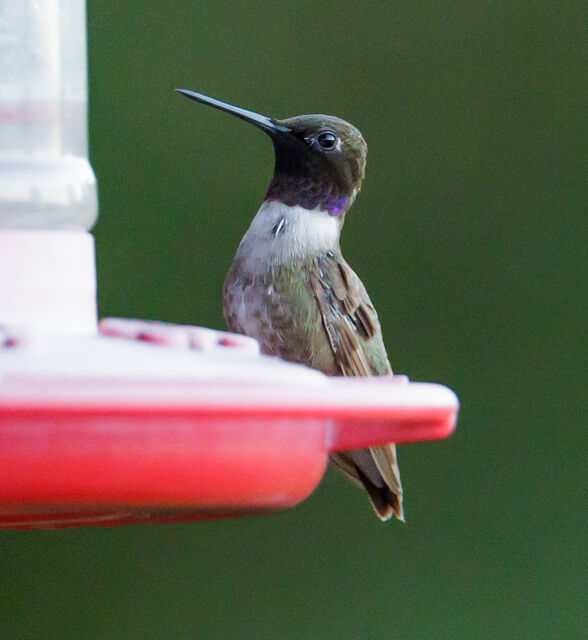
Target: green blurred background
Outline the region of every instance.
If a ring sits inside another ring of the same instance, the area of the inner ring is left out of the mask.
[[[585,395],[586,304],[583,257],[587,171],[587,5],[583,2],[300,2],[296,3],[89,1],[89,31],[91,157],[99,181],[101,214],[96,230],[101,315],[150,318],[222,328],[220,287],[237,245],[263,197],[273,166],[272,146],[261,132],[235,119],[173,94],[174,87],[188,87],[279,118],[312,111],[339,115],[359,126],[370,146],[365,186],[347,221],[342,242],[345,255],[363,279],[379,311],[393,367],[414,379],[444,382],[458,393],[462,407],[457,433],[447,441],[403,446],[399,452],[405,487],[407,524],[377,522],[364,495],[331,471],[317,491],[300,507],[269,517],[206,523],[0,534],[2,566],[1,638],[367,638],[371,639],[580,638],[587,632],[586,496],[586,424],[579,410]]]

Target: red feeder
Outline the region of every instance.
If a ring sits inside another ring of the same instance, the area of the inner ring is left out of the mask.
[[[0,371],[0,527],[19,529],[182,521],[257,513],[292,506],[307,497],[321,480],[330,452],[380,444],[444,438],[453,432],[459,403],[452,391],[440,385],[409,382],[403,375],[386,378],[329,378],[308,368],[252,353],[257,344],[245,338],[198,328],[112,320],[103,322],[102,332],[140,340],[123,340],[112,337],[46,338],[43,344],[16,345],[2,352]]]

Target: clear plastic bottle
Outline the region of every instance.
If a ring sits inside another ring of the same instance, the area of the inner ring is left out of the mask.
[[[2,0],[0,7],[0,229],[64,229],[85,231],[90,229],[97,217],[97,195],[95,177],[88,160],[87,129],[87,76],[85,0]]]

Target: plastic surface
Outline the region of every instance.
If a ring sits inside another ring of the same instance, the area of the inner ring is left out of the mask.
[[[255,513],[291,506],[307,497],[321,480],[331,451],[374,445],[390,441],[403,442],[447,437],[454,429],[458,405],[455,394],[441,385],[410,383],[403,377],[359,379],[329,378],[307,368],[254,354],[250,341],[235,335],[237,348],[231,348],[226,334],[195,328],[116,320],[104,323],[104,332],[142,336],[140,341],[110,337],[49,338],[0,351],[0,527],[17,528],[104,525],[187,520]],[[178,344],[191,335],[189,348],[160,345],[165,338]]]
[[[97,201],[95,177],[88,161],[87,128],[87,89],[85,0],[80,0],[3,0],[0,6],[0,143],[0,228],[43,228],[85,230],[90,228],[97,216]]]
[[[40,334],[95,335],[97,331],[96,285],[93,236],[89,233],[60,230],[8,230],[0,228],[0,325],[26,328],[29,334]]]

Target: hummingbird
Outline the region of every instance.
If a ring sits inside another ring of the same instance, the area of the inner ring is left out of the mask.
[[[317,114],[296,116],[280,120],[265,116],[190,90],[177,89],[183,96],[233,115],[263,130],[272,139],[275,155],[274,173],[264,200],[240,243],[224,284],[223,311],[228,330],[256,338],[263,353],[312,367],[330,376],[383,376],[392,374],[377,314],[362,282],[341,255],[340,237],[346,214],[359,192],[365,173],[367,145],[358,129],[340,118]],[[391,444],[332,454],[331,459],[337,469],[357,485],[364,488],[378,517],[386,521],[393,515],[403,521],[403,495],[395,445]]]

